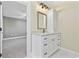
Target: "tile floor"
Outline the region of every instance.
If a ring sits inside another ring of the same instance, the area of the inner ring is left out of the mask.
[[[4,58],[24,58],[26,55],[26,39],[24,38],[19,39],[21,38],[18,39],[6,40],[3,41],[3,48],[2,53],[3,51],[2,56]]]
[[[79,55],[77,55],[68,51],[62,50],[64,49],[60,49],[52,55],[49,57],[54,58],[79,58]]]

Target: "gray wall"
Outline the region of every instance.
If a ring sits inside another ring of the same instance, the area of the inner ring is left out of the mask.
[[[21,19],[12,18],[8,17],[3,17],[3,37],[5,38],[14,37],[21,36],[25,36],[26,34],[26,21]]]

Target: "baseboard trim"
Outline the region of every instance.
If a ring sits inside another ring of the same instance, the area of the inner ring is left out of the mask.
[[[66,48],[60,47],[60,49],[67,51],[74,54],[79,56],[79,53],[72,50]]]

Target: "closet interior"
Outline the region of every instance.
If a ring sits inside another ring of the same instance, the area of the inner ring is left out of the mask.
[[[15,2],[11,1],[13,2],[9,1],[11,2],[6,1],[4,2],[2,2],[3,9],[2,7],[3,11],[3,25],[2,23],[3,27],[2,25],[3,29],[3,33],[2,36],[3,34],[2,45],[2,57],[5,58],[15,58],[20,57],[18,58],[25,57],[27,55],[26,52],[26,47],[27,49],[26,44],[27,37],[26,33],[27,35],[26,30],[27,30],[26,27],[26,22],[27,24],[26,17],[26,6],[23,5],[17,2]]]

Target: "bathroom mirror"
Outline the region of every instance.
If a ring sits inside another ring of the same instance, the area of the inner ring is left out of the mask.
[[[37,12],[37,28],[40,29],[46,29],[47,27],[47,15],[40,12]]]

